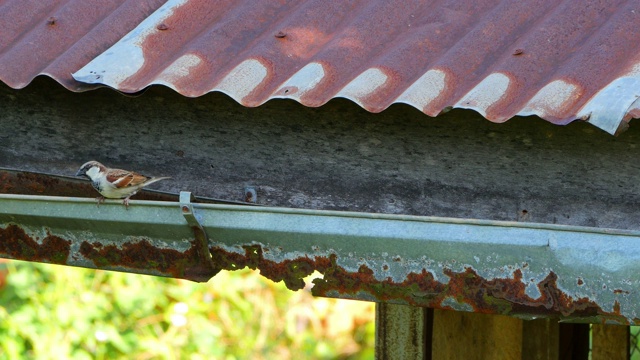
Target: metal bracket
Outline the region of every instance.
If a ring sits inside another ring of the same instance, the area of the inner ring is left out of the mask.
[[[257,202],[257,192],[255,187],[251,186],[248,186],[244,188],[244,202],[256,204]]]
[[[194,195],[190,192],[185,191],[181,191],[179,200],[180,204],[180,208],[183,215],[188,224],[193,230],[195,237],[195,241],[194,246],[198,256],[201,260],[202,267],[198,267],[195,274],[190,274],[194,280],[201,282],[205,282],[218,273],[220,270],[215,268],[208,246],[208,237],[204,228],[194,213],[194,208],[192,203],[195,199]]]

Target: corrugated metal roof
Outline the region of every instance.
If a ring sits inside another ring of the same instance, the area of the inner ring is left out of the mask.
[[[348,98],[370,111],[379,112],[394,103],[408,103],[432,117],[452,107],[474,109],[491,121],[502,122],[516,115],[537,115],[556,124],[565,124],[576,119],[586,120],[611,133],[640,112],[640,2],[636,0],[621,1],[587,0],[582,2],[549,0],[499,1],[494,0],[414,1],[239,1],[170,0],[123,37],[87,26],[62,29],[67,47],[82,43],[80,49],[65,55],[67,67],[78,69],[74,79],[90,84],[103,84],[125,92],[135,92],[153,84],[164,84],[187,96],[199,96],[211,91],[224,92],[246,106],[257,106],[273,98],[290,98],[309,106],[320,106],[335,97]],[[10,42],[9,50],[18,50],[14,56],[0,58],[0,78],[15,87],[7,78],[7,63],[13,76],[33,45],[23,34],[17,41]],[[121,25],[115,12],[106,11],[102,16],[121,32],[132,28]],[[91,7],[77,0],[64,5],[71,12],[81,13]],[[38,3],[14,2],[13,7],[40,7]],[[52,37],[31,37],[52,47]],[[33,22],[23,22],[20,32],[34,27]],[[53,16],[41,10],[40,23]],[[73,90],[64,77],[52,75]],[[4,55],[8,50],[3,39],[0,48]],[[80,70],[79,64],[97,56]],[[114,45],[99,55],[107,43]]]
[[[0,80],[14,88],[24,88],[38,75],[49,75],[70,90],[79,91],[97,87],[76,81],[70,75],[110,47],[137,26],[164,3],[164,0],[129,1],[125,0],[84,1],[80,0],[0,0]]]

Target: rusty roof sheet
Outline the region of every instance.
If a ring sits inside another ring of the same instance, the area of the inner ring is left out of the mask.
[[[582,2],[548,0],[498,1],[494,0],[416,1],[264,1],[260,2],[184,0],[169,0],[155,12],[145,16],[158,2],[147,1],[141,10],[131,1],[110,1],[110,11],[78,1],[58,4],[33,16],[24,8],[42,9],[41,3],[12,0],[2,6],[24,11],[0,11],[5,20],[28,16],[29,21],[16,21],[15,31],[0,34],[0,78],[14,88],[23,86],[37,73],[49,74],[73,90],[83,87],[67,76],[70,71],[78,82],[96,85],[106,85],[124,92],[136,92],[152,84],[164,84],[187,96],[199,96],[211,91],[224,92],[245,106],[257,106],[273,98],[294,99],[308,106],[319,106],[336,97],[348,98],[370,111],[379,112],[394,103],[406,103],[433,117],[451,108],[474,109],[493,122],[501,122],[517,115],[536,115],[556,124],[565,124],[576,119],[586,120],[613,134],[640,111],[640,1],[586,0]],[[25,59],[33,59],[39,66],[29,66],[27,74],[19,75]],[[42,57],[29,57],[41,46],[45,46]],[[59,48],[57,55],[46,55]]]
[[[78,0],[0,0],[0,80],[14,88],[24,88],[38,75],[47,75],[53,78],[69,89],[76,91],[87,90],[98,86],[75,81],[70,74],[77,70],[110,47],[166,2],[162,0],[133,1],[119,0],[82,1]]]

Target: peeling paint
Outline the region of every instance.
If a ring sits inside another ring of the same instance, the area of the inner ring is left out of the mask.
[[[257,87],[258,87],[267,76],[268,72],[267,68],[259,61],[255,59],[248,59],[240,64],[234,69],[216,85],[216,89],[228,95],[236,100],[236,101],[241,102]]]
[[[515,269],[510,277],[488,280],[482,277],[471,266],[460,272],[442,269],[449,279],[448,283],[437,282],[430,271],[424,270],[420,273],[409,273],[403,282],[395,282],[390,279],[378,280],[374,275],[374,271],[363,264],[354,272],[348,271],[338,265],[339,259],[338,255],[294,258],[278,262],[267,260],[264,256],[264,249],[258,245],[244,245],[244,254],[227,251],[220,247],[210,248],[214,261],[221,269],[233,271],[247,267],[260,271],[261,275],[275,282],[283,281],[290,290],[299,290],[305,286],[303,279],[315,270],[324,275],[313,280],[312,293],[317,296],[348,298],[382,302],[392,302],[426,307],[493,314],[505,314],[532,317],[601,318],[620,323],[630,323],[620,313],[620,303],[616,302],[612,311],[605,311],[596,302],[584,297],[576,298],[567,294],[559,288],[556,274],[551,272],[538,283],[534,285],[537,289],[537,297],[531,297],[527,292],[520,269]]]
[[[13,259],[34,261],[58,264],[65,264],[69,256],[71,241],[63,239],[48,232],[42,240],[30,236],[21,228],[17,225],[11,224],[2,229],[0,226],[0,257],[4,257]]]
[[[486,77],[458,102],[454,107],[471,109],[479,112],[482,116],[487,117],[487,112],[489,107],[498,102],[507,94],[511,80],[505,74],[497,73],[493,73]],[[495,120],[503,121],[508,119],[498,118]]]
[[[336,94],[336,97],[343,97],[349,99],[362,106],[364,104],[363,99],[374,93],[387,82],[388,76],[379,69],[375,68],[368,69],[359,75],[343,88],[340,92]]]
[[[137,269],[153,270],[165,276],[188,279],[196,281],[207,281],[218,272],[207,268],[204,263],[200,263],[197,243],[193,242],[191,247],[186,251],[182,252],[169,248],[161,248],[157,245],[153,245],[151,240],[145,239],[139,239],[134,242],[127,242],[117,245],[112,244],[106,245],[84,241],[80,245],[79,253],[87,259],[93,262],[98,269],[111,268],[138,270]]]

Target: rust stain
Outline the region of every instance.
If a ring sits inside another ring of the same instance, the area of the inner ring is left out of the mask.
[[[219,270],[237,270],[247,267],[254,269],[259,269],[262,275],[275,282],[284,281],[285,285],[291,290],[295,291],[304,288],[304,283],[303,278],[311,274],[315,270],[322,272],[326,271],[331,265],[331,260],[323,257],[306,258],[301,258],[294,260],[286,260],[281,263],[278,263],[264,259],[262,247],[258,245],[242,246],[246,254],[240,254],[229,252],[217,247],[210,248],[213,262]]]
[[[14,224],[10,224],[5,228],[0,228],[0,253],[14,259],[49,263],[60,264],[65,264],[70,254],[70,247],[71,241],[63,239],[48,232],[46,237],[39,242],[30,237],[22,228]]]
[[[615,294],[620,294],[629,295],[630,293],[629,291],[620,289],[614,289],[613,292]]]
[[[615,303],[614,304],[613,309],[614,314],[619,315],[621,315],[621,311],[620,304],[617,300],[613,302]]]
[[[123,243],[119,246],[113,245],[107,245],[85,241],[81,243],[79,252],[86,258],[92,261],[98,269],[115,266],[137,269],[152,269],[171,277],[200,281],[206,281],[212,277],[218,272],[201,262],[201,255],[195,240],[187,251],[183,252],[172,249],[163,249],[155,246],[145,239],[139,241]]]
[[[0,193],[9,194],[34,195],[60,196],[75,197],[89,197],[94,198],[100,196],[91,185],[90,182],[78,179],[71,179],[30,172],[16,172],[4,170],[0,170]],[[133,198],[141,200],[170,201],[177,201],[177,196],[173,195],[163,194],[141,191]]]
[[[10,174],[6,172],[0,172],[0,193],[13,193],[13,189],[14,187],[13,182],[9,181],[10,177]]]
[[[557,276],[553,271],[537,284],[541,296],[535,299],[526,295],[526,284],[522,281],[523,275],[521,269],[515,269],[512,273],[512,278],[505,278],[488,280],[479,275],[474,269],[467,267],[463,272],[455,272],[449,269],[444,269],[444,273],[450,280],[446,284],[435,280],[433,274],[425,269],[418,273],[409,273],[403,282],[394,282],[390,276],[383,280],[376,279],[374,271],[362,264],[356,272],[350,272],[337,265],[337,257],[333,255],[326,257],[321,256],[296,258],[277,262],[265,259],[260,245],[244,245],[244,254],[229,252],[219,247],[210,248],[214,263],[221,269],[230,270],[238,270],[247,267],[260,270],[261,274],[275,282],[283,281],[290,290],[298,290],[304,287],[304,278],[316,270],[323,274],[323,278],[314,279],[312,293],[316,296],[335,296],[335,292],[344,295],[355,296],[359,293],[367,293],[384,302],[397,301],[415,306],[449,309],[443,302],[452,297],[458,302],[470,305],[473,312],[492,314],[522,314],[538,316],[578,316],[583,317],[598,316],[624,323],[629,321],[620,314],[619,304],[610,312],[604,311],[600,305],[587,298],[575,298],[558,289]]]

